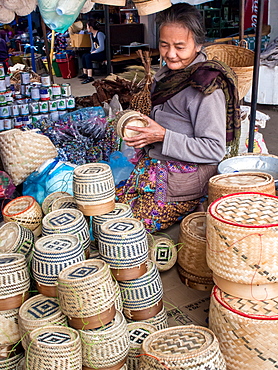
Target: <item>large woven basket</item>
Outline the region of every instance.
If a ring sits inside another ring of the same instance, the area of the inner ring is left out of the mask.
[[[142,1],[142,2],[139,0],[140,1],[135,1],[135,4],[138,11],[139,16],[148,15],[159,12],[171,6],[171,1],[167,0],[156,0]]]
[[[68,316],[70,325],[78,329],[94,329],[106,324],[114,318],[115,312],[115,289],[108,265],[104,261],[97,259],[92,259],[77,263],[62,270],[59,275],[57,283],[61,309],[64,314]]]
[[[202,283],[205,281],[206,286],[212,279],[212,272],[208,266],[206,260],[206,212],[195,212],[185,217],[180,224],[179,239],[178,264],[184,271],[187,276],[189,286],[190,282],[195,283],[199,283],[201,288]],[[193,284],[190,286],[199,289],[197,285]]]
[[[263,301],[241,299],[224,293],[216,286],[211,297],[209,317],[209,326],[219,340],[220,348],[225,358],[228,370],[263,370],[271,370],[277,368],[278,358],[278,349],[277,345],[278,335],[277,325],[278,315],[278,302],[277,298]]]
[[[50,326],[46,326],[42,328],[34,329],[30,334],[30,344],[26,356],[26,368],[29,370],[47,370],[51,369],[54,370],[61,370],[63,369],[68,370],[73,369],[78,370],[82,370],[82,361],[81,340],[78,331],[71,328],[52,325]]]
[[[102,259],[106,261],[110,266],[113,275],[118,281],[136,279],[143,275],[146,271],[146,267],[145,262],[148,257],[148,246],[146,232],[142,222],[133,218],[126,218],[122,219],[114,219],[101,224],[99,237],[98,241],[99,249]]]
[[[89,228],[85,218],[81,211],[74,209],[62,209],[60,210],[52,211],[45,216],[42,221],[42,234],[43,236],[55,234],[69,234],[77,236],[82,245],[85,252],[89,252],[90,244],[90,239]]]
[[[15,186],[21,183],[42,164],[47,160],[57,156],[57,150],[48,137],[45,136],[32,131],[22,131],[18,129],[14,129],[6,131],[0,133],[0,153],[4,169],[10,176]]]
[[[16,370],[16,367],[18,363],[19,363],[23,356],[23,354],[21,353],[16,355],[15,356],[4,359],[0,358],[0,370]]]
[[[30,255],[32,251],[34,244],[34,235],[32,231],[22,226],[15,222],[6,222],[0,229],[0,253],[12,253],[10,252],[20,253],[24,255],[28,261]]]
[[[0,310],[0,349],[4,346],[13,345],[17,343],[20,339],[20,335],[18,323],[18,316],[19,308],[3,311]]]
[[[43,212],[45,215],[52,211],[52,206],[53,202],[61,197],[68,196],[72,196],[68,193],[66,192],[62,192],[60,191],[58,192],[54,192],[48,195],[44,200],[42,204],[42,208]]]
[[[207,260],[208,266],[212,269],[214,274],[225,280],[240,284],[244,284],[248,285],[250,294],[258,286],[262,285],[262,294],[272,294],[273,288],[273,283],[277,288],[278,268],[278,198],[270,195],[257,193],[241,193],[228,195],[217,200],[209,206],[207,217]],[[262,297],[254,296],[258,299],[262,299]]]
[[[3,311],[18,308],[24,301],[27,298],[30,285],[30,279],[26,261],[25,257],[21,254],[17,253],[7,253],[5,254],[0,254],[0,310]]]
[[[128,353],[127,364],[129,370],[137,370],[137,369],[139,365],[139,356],[141,352],[141,347],[144,340],[148,335],[157,331],[156,327],[148,323],[142,322],[133,322],[135,323],[130,323],[127,325],[129,333],[130,344],[130,348]]]
[[[98,329],[92,330],[79,330],[82,344],[82,358],[83,366],[87,369],[111,368],[118,365],[120,369],[128,355],[129,347],[130,347],[128,330],[126,321],[123,315],[120,311],[116,311],[116,315],[112,321]]]
[[[232,68],[237,76],[238,82],[238,86],[239,98],[240,100],[246,95],[250,88],[252,84],[253,71],[254,61],[254,52],[250,50],[243,47],[231,45],[223,44],[212,44],[214,45],[207,46],[204,50],[207,55],[209,60],[213,60],[213,59],[221,61],[225,63]]]
[[[212,331],[204,327],[191,325],[193,326],[179,326],[166,329],[150,334],[144,341],[142,345],[142,355],[140,359],[140,364],[138,370],[161,369],[197,369],[226,370],[226,363],[220,350],[218,341]]]
[[[107,221],[109,221],[113,219],[126,218],[132,218],[133,216],[131,207],[127,204],[121,203],[116,203],[115,206],[114,210],[108,213],[101,215],[93,217],[93,234],[96,242],[99,242],[98,241],[100,230],[101,225]]]
[[[140,320],[136,321],[132,320],[127,317],[126,318],[126,319],[128,323],[143,322],[148,323],[155,327],[156,327],[157,330],[161,330],[169,327],[168,326],[167,312],[164,306],[164,304],[160,312],[156,315],[148,319]]]
[[[21,196],[10,201],[4,208],[2,212],[3,216],[5,222],[16,222],[20,225],[29,229],[38,237],[41,233],[42,211],[40,206],[36,200],[31,196]]]
[[[275,187],[274,178],[269,174],[261,172],[253,172],[245,172],[222,174],[214,176],[209,179],[208,188],[208,200],[209,204],[222,196],[234,193],[249,192],[257,192],[275,195]]]
[[[55,297],[57,296],[57,286],[55,285],[60,271],[65,268],[78,262],[85,260],[85,256],[83,248],[79,240],[76,236],[68,234],[53,234],[41,238],[36,241],[32,261],[32,270],[35,281],[36,279],[38,291],[46,296]]]
[[[119,281],[119,284],[121,291],[123,301],[124,313],[128,318],[135,320],[142,320],[150,318],[154,316],[160,312],[163,306],[162,302],[163,290],[161,278],[156,266],[152,261],[147,261],[147,272],[142,276],[136,279],[127,281]]]
[[[78,166],[73,170],[73,193],[78,207],[85,215],[90,216],[101,215],[112,211],[115,207],[115,186],[111,168],[110,166],[104,163],[91,163]]]
[[[177,258],[177,250],[175,244],[173,240],[167,237],[163,237],[158,235],[156,237],[150,234],[148,235],[149,251],[149,258],[155,263],[157,267],[160,272],[167,271],[173,267],[176,262]]]
[[[29,299],[23,303],[19,310],[18,320],[19,330],[22,340],[22,345],[27,352],[30,341],[30,332],[35,329],[50,325],[60,325],[67,326],[67,319],[60,309],[58,300],[54,298],[47,297],[41,294],[39,294]]]

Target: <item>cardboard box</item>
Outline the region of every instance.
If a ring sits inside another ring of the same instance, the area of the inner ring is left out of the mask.
[[[90,36],[89,34],[74,34],[70,35],[71,46],[74,47],[80,48],[87,47],[91,47],[91,43]]]

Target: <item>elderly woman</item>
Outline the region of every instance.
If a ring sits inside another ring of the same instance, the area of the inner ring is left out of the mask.
[[[231,156],[236,153],[238,140],[240,134],[239,101],[233,73],[228,67],[219,62],[206,61],[206,55],[201,51],[205,36],[201,15],[195,7],[184,3],[178,3],[156,15],[159,26],[159,51],[166,64],[156,75],[152,91],[152,109],[150,117],[144,116],[148,123],[146,128],[133,127],[139,134],[131,138],[124,138],[127,145],[136,148],[143,148],[143,155],[125,185],[117,190],[117,201],[131,204],[135,217],[143,221],[147,230],[153,232],[164,229],[194,210],[202,201],[207,193],[208,179],[216,173],[218,163],[224,158],[227,148]]]

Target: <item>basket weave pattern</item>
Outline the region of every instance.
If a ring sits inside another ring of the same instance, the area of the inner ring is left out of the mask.
[[[173,240],[166,237],[152,236],[148,236],[149,246],[149,258],[155,263],[157,267],[160,272],[164,271],[168,271],[169,269],[173,267],[176,262],[177,258],[177,250]]]
[[[0,370],[15,369],[20,360],[22,359],[23,355],[24,354],[18,354],[14,356],[9,358],[4,359],[0,359]]]
[[[63,196],[56,199],[54,200],[51,206],[51,211],[57,210],[59,209],[70,208],[77,209],[77,204],[73,196]]]
[[[44,200],[42,204],[42,208],[44,215],[45,215],[52,211],[52,204],[53,204],[55,200],[59,199],[60,197],[67,196],[71,196],[69,193],[65,192],[54,192],[50,194],[44,199]]]
[[[22,253],[27,259],[31,252],[34,245],[34,235],[32,231],[22,226],[15,222],[9,222],[5,224],[0,228],[0,253],[12,253],[10,252],[18,253]]]
[[[160,330],[168,328],[168,325],[167,312],[164,306],[163,306],[162,310],[156,315],[151,318],[142,320],[135,321],[126,317],[126,319],[128,323],[142,322],[148,323],[155,327],[158,330]]]
[[[17,308],[15,309],[3,311],[0,310],[0,347],[5,346],[16,343],[20,340],[20,336],[18,322],[18,315],[19,309]]]

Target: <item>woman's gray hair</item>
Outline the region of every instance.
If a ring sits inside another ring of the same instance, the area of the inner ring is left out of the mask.
[[[203,23],[203,18],[201,14],[198,9],[193,6],[186,3],[177,3],[168,8],[163,11],[159,12],[156,17],[156,21],[160,28],[165,25],[170,23],[174,23],[179,24],[183,27],[188,29],[192,32],[194,40],[196,45],[202,45],[205,40],[205,29]]]

